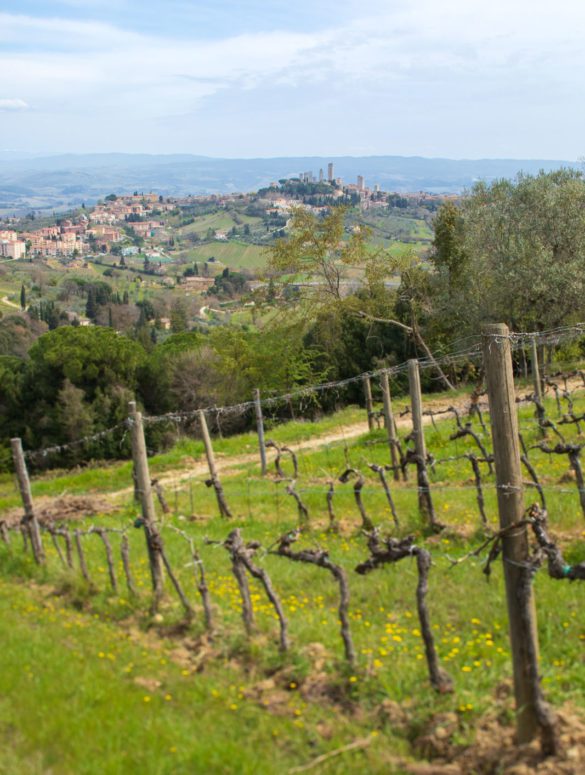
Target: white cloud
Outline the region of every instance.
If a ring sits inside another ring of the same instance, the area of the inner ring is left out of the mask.
[[[16,98],[0,98],[0,111],[17,111],[29,109],[29,105],[24,100]]]
[[[574,6],[565,0],[556,3],[554,9],[523,0],[493,0],[488,4],[459,0],[417,0],[388,10],[387,2],[369,8],[370,15],[320,33],[292,33],[284,31],[229,36],[215,40],[179,40],[131,32],[109,24],[7,14],[0,14],[0,38],[11,46],[0,58],[0,82],[10,74],[11,81],[31,98],[49,99],[106,99],[106,103],[125,102],[135,90],[152,90],[152,109],[157,104],[161,111],[179,108],[182,100],[193,101],[236,83],[249,90],[276,82],[302,87],[307,82],[321,83],[341,78],[351,84],[364,79],[375,85],[407,80],[414,74],[434,81],[440,72],[465,78],[487,74],[490,78],[505,71],[506,81],[515,74],[522,77],[535,65],[550,74],[564,70],[572,78],[577,77],[576,65],[585,63],[580,34],[585,24],[585,4]]]
[[[575,110],[575,94],[581,93],[581,79],[585,63],[585,49],[581,43],[585,26],[585,4],[576,0],[557,0],[553,5],[543,0],[419,0],[370,0],[364,12],[356,1],[352,23],[336,24],[334,13],[329,29],[297,33],[281,30],[208,39],[147,35],[106,23],[0,13],[0,42],[5,44],[0,55],[0,91],[22,94],[22,100],[0,100],[0,110],[21,110],[33,103],[36,112],[57,122],[66,116],[78,133],[85,130],[88,143],[103,135],[104,124],[115,129],[117,140],[125,130],[131,139],[149,134],[149,123],[174,116],[205,116],[206,101],[214,96],[244,91],[252,102],[274,87],[287,91],[298,104],[298,125],[311,119],[304,103],[308,88],[321,89],[322,99],[347,114],[347,121],[362,132],[364,116],[352,115],[351,100],[372,92],[371,114],[378,120],[396,120],[395,104],[420,117],[433,110],[444,114],[429,115],[429,120],[439,121],[450,115],[455,127],[462,127],[469,109],[464,100],[474,99],[474,113],[520,109],[523,99],[528,106],[554,93],[565,101],[554,106],[558,118]],[[66,0],[84,6],[87,0]]]

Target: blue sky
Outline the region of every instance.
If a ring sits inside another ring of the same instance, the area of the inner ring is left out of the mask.
[[[585,4],[576,0],[481,0],[368,0],[229,1],[145,0],[5,0],[0,7],[0,148],[26,152],[103,152],[192,153],[223,157],[398,154],[465,158],[498,157],[575,159],[585,154],[585,45]]]

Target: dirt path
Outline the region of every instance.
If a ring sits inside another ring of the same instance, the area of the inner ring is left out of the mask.
[[[366,418],[361,422],[339,427],[335,432],[314,437],[295,444],[290,444],[290,448],[296,453],[300,453],[318,449],[329,445],[351,440],[368,433],[368,424]],[[178,485],[196,477],[208,476],[208,470],[207,463],[203,460],[195,463],[188,468],[185,467],[166,472],[157,478],[163,488]],[[225,457],[216,454],[216,466],[218,471],[226,473],[237,473],[235,469],[257,462],[259,457],[256,452],[244,455]],[[424,406],[425,410],[440,411],[452,406],[465,413],[469,406],[469,396],[465,395],[448,400],[432,399],[426,400]],[[411,422],[409,413],[401,417],[397,412],[395,416],[397,428],[410,428]],[[133,487],[128,487],[113,493],[108,496],[116,499],[126,497],[133,492]],[[429,415],[423,417],[423,424],[427,425],[433,421]],[[448,419],[452,416],[448,414],[437,417],[436,421]]]
[[[368,433],[367,419],[361,422],[343,426],[331,433],[317,436],[295,444],[290,444],[291,449],[297,453],[314,450],[353,439]],[[179,485],[190,479],[200,476],[208,476],[207,463],[203,460],[187,468],[176,469],[165,473],[157,478],[163,487]],[[441,411],[453,406],[464,415],[468,412],[470,401],[469,394],[450,398],[424,398],[423,410]],[[227,474],[236,473],[238,468],[257,462],[259,457],[256,452],[245,455],[226,457],[216,455],[216,465],[218,470]],[[409,403],[402,400],[395,403],[395,419],[398,429],[411,428],[410,412],[400,417],[397,407]],[[584,389],[581,378],[577,378],[568,381],[569,390]],[[523,398],[531,391],[525,387],[516,389],[516,398]],[[126,496],[132,492],[132,488],[127,488],[111,495],[116,498]],[[435,422],[453,420],[453,416],[449,413],[435,417]],[[488,411],[487,397],[480,402],[481,411]],[[432,418],[426,414],[423,418],[423,425],[432,424]]]
[[[112,492],[96,495],[93,510],[85,502],[82,509],[77,508],[77,497],[63,493],[61,499],[56,502],[54,497],[37,497],[35,501],[38,509],[46,510],[48,517],[56,518],[65,510],[78,512],[80,517],[92,510],[102,512],[118,508],[133,492],[133,487],[129,486]],[[289,446],[297,453],[319,449],[332,444],[337,444],[367,435],[368,427],[364,412],[364,421],[339,427],[333,432],[315,436]],[[208,476],[208,470],[205,458],[166,472],[158,476],[158,480],[164,488],[180,486],[196,477],[203,478]],[[238,474],[241,467],[260,462],[257,451],[243,455],[233,456],[216,455],[217,470],[227,476]],[[469,395],[462,395],[456,397],[424,398],[424,409],[436,412],[444,411],[451,406],[457,408],[464,417],[469,409]],[[411,427],[410,413],[400,416],[399,411],[408,404],[408,400],[395,401],[395,419],[398,428],[403,430]],[[569,389],[584,391],[582,379],[576,378],[568,383]],[[21,513],[20,506],[7,511],[2,517],[20,519]],[[453,421],[452,413],[446,413],[434,418],[436,422]],[[529,388],[516,389],[517,398],[523,398],[528,393]],[[422,422],[427,425],[432,422],[431,416],[425,415]],[[485,398],[480,404],[482,410],[487,411],[487,401]],[[94,496],[88,495],[92,500]]]
[[[19,310],[21,309],[20,305],[9,300],[8,296],[4,295],[1,300],[4,304],[8,306]]]

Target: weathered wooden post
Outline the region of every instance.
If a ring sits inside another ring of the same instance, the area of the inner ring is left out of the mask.
[[[209,485],[214,487],[221,517],[233,517],[227,504],[217,472],[212,444],[208,429],[204,411],[199,409],[198,416],[199,414],[200,427],[203,439],[210,476]]]
[[[422,399],[418,361],[410,358],[408,365],[409,386],[411,405],[411,411],[413,428],[412,433],[415,449],[418,485],[418,501],[420,513],[428,519],[431,527],[437,527],[431,495],[426,463],[427,455],[424,432],[422,409]]]
[[[38,521],[35,514],[29,477],[22,447],[22,443],[20,438],[12,438],[11,442],[12,454],[21,497],[24,509],[24,521],[28,535],[29,535],[35,561],[39,564],[45,563],[45,555]]]
[[[536,399],[541,403],[543,398],[542,389],[542,385],[539,366],[538,356],[537,339],[536,335],[534,335],[531,340],[532,352],[532,372],[534,391]]]
[[[371,381],[369,376],[363,377],[363,382],[368,423],[369,431],[374,430],[375,424],[374,425],[373,408],[373,403],[371,385]]]
[[[546,413],[543,402],[543,384],[540,373],[537,340],[536,334],[531,337],[531,364],[533,381],[534,395],[534,401],[536,408],[536,415],[541,434],[545,439],[547,436],[547,420]],[[557,394],[557,404],[558,402],[558,392]]]
[[[538,675],[534,675],[538,657],[538,644],[534,598],[531,586],[523,595],[520,590],[525,590],[525,566],[529,559],[529,548],[526,525],[510,530],[513,525],[523,520],[524,512],[523,486],[509,329],[505,324],[484,325],[482,332],[483,355],[489,403],[496,475],[497,495],[501,529],[509,531],[502,536],[504,574],[507,599],[517,715],[517,737],[520,744],[527,743],[535,737],[540,726],[538,712]]]
[[[398,443],[392,407],[388,371],[383,371],[381,377],[381,385],[383,397],[383,405],[384,415],[393,472],[394,479],[398,481],[400,477],[399,464],[399,458],[397,450]]]
[[[146,541],[151,573],[154,597],[152,608],[155,612],[164,593],[164,571],[162,555],[162,540],[156,525],[156,514],[153,499],[144,433],[142,414],[136,408],[136,402],[132,401],[129,404],[133,462],[145,531]]]
[[[409,389],[411,405],[412,425],[412,432],[416,453],[426,460],[426,448],[423,425],[422,404],[422,397],[418,362],[415,358],[408,361],[408,367]]]
[[[267,471],[267,465],[263,418],[260,395],[259,389],[255,389],[254,394],[255,411],[256,417],[258,439],[261,465],[261,470],[262,476],[265,476]]]

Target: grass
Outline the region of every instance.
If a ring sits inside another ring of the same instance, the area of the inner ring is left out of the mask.
[[[254,225],[263,223],[261,219],[238,213],[237,216],[239,224],[234,218],[232,213],[221,210],[217,212],[196,217],[193,223],[187,225],[177,229],[177,234],[180,236],[196,233],[203,237],[209,228],[226,231],[235,226],[237,228],[244,224]]]
[[[298,490],[309,509],[313,528],[301,545],[324,547],[348,572],[351,589],[351,626],[359,661],[353,670],[344,665],[338,627],[336,586],[328,572],[268,554],[259,556],[281,598],[289,621],[292,649],[286,657],[278,654],[275,616],[257,583],[251,583],[257,631],[249,642],[243,636],[239,597],[226,551],[202,539],[222,540],[232,527],[241,527],[246,540],[258,540],[265,546],[298,523],[295,504],[280,484],[260,476],[253,433],[215,441],[217,456],[242,457],[237,465],[221,474],[224,490],[236,517],[228,523],[218,517],[214,494],[199,474],[166,489],[173,513],[164,518],[162,532],[170,559],[191,599],[198,605],[187,544],[165,525],[176,525],[194,536],[205,564],[219,632],[214,644],[205,644],[200,608],[188,628],[181,627],[182,613],[170,590],[159,620],[148,614],[149,580],[142,531],[130,527],[131,561],[140,596],[110,593],[102,547],[96,535],[84,541],[93,587],[62,566],[47,536],[48,567],[36,569],[14,534],[11,548],[0,545],[0,614],[4,627],[0,680],[0,771],[78,773],[283,772],[354,740],[374,734],[366,750],[344,754],[322,768],[322,772],[404,772],[395,756],[413,756],[411,744],[434,713],[455,713],[459,741],[471,740],[480,717],[495,706],[494,690],[512,677],[502,576],[498,563],[489,584],[483,580],[480,559],[452,567],[451,562],[478,544],[481,533],[471,469],[466,460],[437,464],[431,489],[439,519],[449,526],[440,537],[427,536],[418,516],[414,482],[391,484],[401,523],[400,534],[413,533],[434,555],[428,602],[441,663],[454,679],[454,694],[436,696],[429,688],[415,605],[416,568],[410,559],[361,578],[352,569],[367,556],[351,485],[336,484],[334,508],[343,526],[342,534],[326,533],[326,484],[349,464],[368,474],[363,500],[375,524],[391,529],[390,514],[382,490],[366,464],[389,460],[384,429],[300,452]],[[551,702],[585,705],[580,587],[553,581],[542,571],[535,581],[544,688]],[[546,489],[552,531],[562,536],[562,545],[569,562],[584,560],[583,521],[574,482],[558,483],[568,467],[565,456],[547,456],[534,450],[529,453]],[[75,472],[60,472],[33,479],[34,495],[117,490],[131,485],[129,463]],[[328,434],[364,418],[363,410],[351,407],[318,423],[289,423],[270,429],[269,437],[291,444]],[[450,420],[426,428],[427,447],[439,459],[473,450],[472,439],[449,440],[454,423]],[[201,444],[184,439],[171,452],[151,458],[151,472],[158,474],[202,460]],[[80,522],[128,528],[137,513],[130,495],[120,498],[118,512]],[[520,408],[521,429],[528,445],[539,439],[531,407]],[[484,476],[486,509],[491,526],[497,525],[496,491],[488,474]],[[382,701],[392,701],[407,710],[407,722],[391,725],[381,709]],[[118,578],[123,587],[118,535],[112,535]],[[4,506],[10,497],[11,479],[0,481]],[[574,411],[581,413],[585,397],[579,394]],[[574,426],[562,426],[568,437],[577,435]],[[547,401],[549,415],[555,417],[554,403]],[[510,704],[498,708],[512,718]]]
[[[225,266],[235,269],[258,269],[266,266],[266,252],[264,247],[254,244],[246,243],[235,240],[225,241],[215,241],[191,248],[187,251],[183,251],[179,254],[182,259],[187,258],[191,261],[204,262],[212,255]]]

